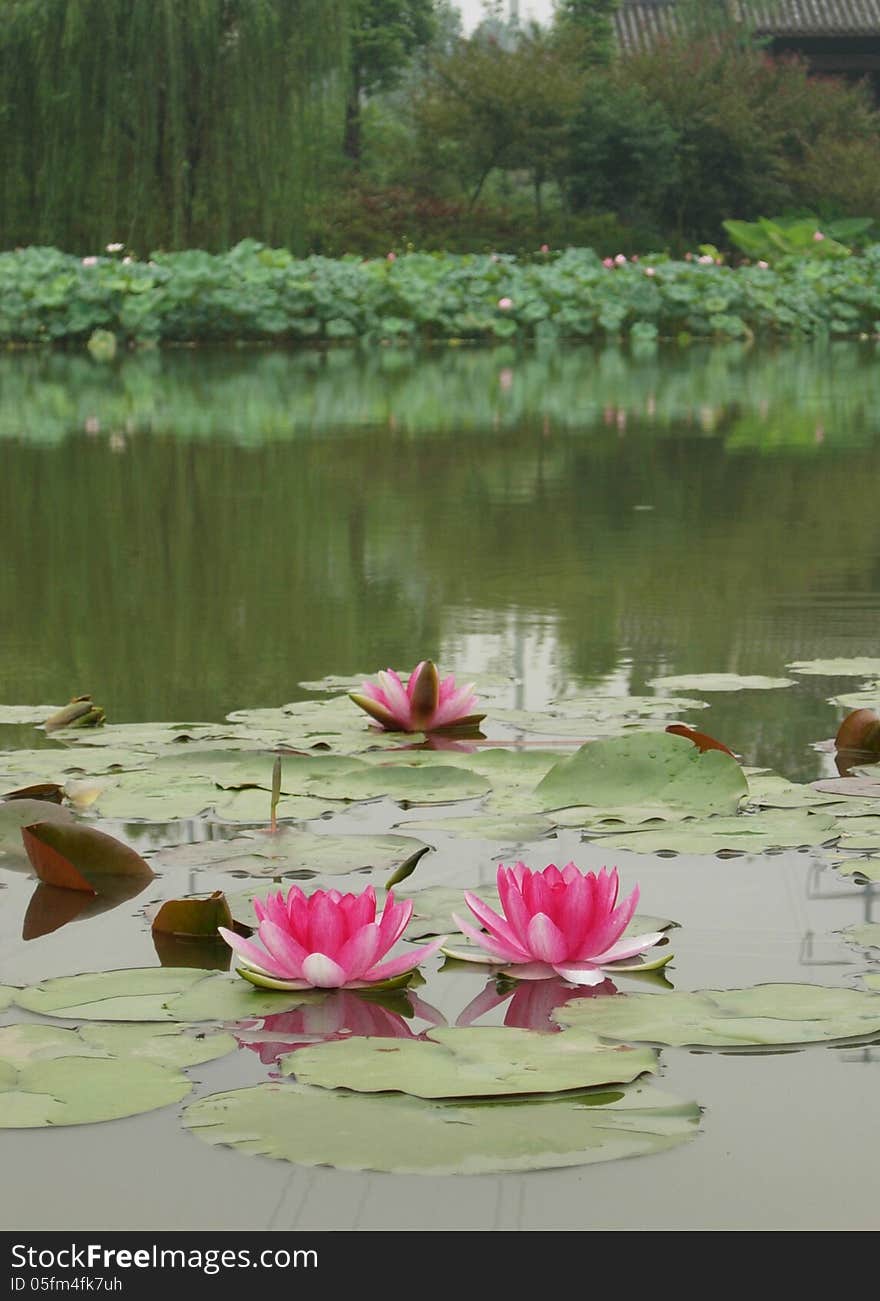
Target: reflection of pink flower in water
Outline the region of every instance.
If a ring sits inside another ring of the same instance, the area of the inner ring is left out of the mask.
[[[264,1065],[273,1065],[282,1056],[308,1044],[357,1037],[416,1039],[424,1037],[424,1031],[416,1031],[403,1013],[381,1003],[341,989],[299,1008],[242,1023],[236,1036],[240,1046],[257,1053]],[[431,1025],[445,1025],[444,1018],[431,1006],[408,991],[400,994],[393,1000],[395,1006],[408,1010],[414,1017]]]
[[[552,1012],[573,999],[617,994],[617,988],[609,978],[594,987],[573,987],[567,982],[557,978],[519,983],[512,988],[499,990],[496,982],[493,978],[461,1013],[456,1022],[457,1026],[468,1026],[509,999],[504,1018],[504,1026],[531,1030],[541,1033],[553,1033],[561,1031],[563,1027],[552,1019]]]

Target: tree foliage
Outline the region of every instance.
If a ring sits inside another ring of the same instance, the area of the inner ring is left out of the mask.
[[[143,0],[5,0],[0,17],[0,243],[50,242],[88,253],[109,240],[122,240],[143,250],[196,243],[222,248],[246,233],[298,245],[304,204],[342,140],[347,0]]]

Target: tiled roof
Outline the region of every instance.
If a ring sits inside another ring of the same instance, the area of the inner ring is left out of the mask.
[[[830,37],[837,36],[880,36],[880,0],[759,0],[748,5],[729,0],[730,11],[737,14],[747,15],[758,33],[776,36]],[[676,30],[675,0],[620,0],[614,19],[617,39],[621,49],[630,50],[648,47],[659,37],[671,34]]]

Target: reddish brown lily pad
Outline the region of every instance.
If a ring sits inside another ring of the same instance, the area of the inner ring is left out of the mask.
[[[144,859],[128,846],[104,833],[76,823],[37,822],[21,829],[24,845],[37,877],[46,884],[93,894],[103,894],[109,878],[129,877],[148,881],[155,876]]]

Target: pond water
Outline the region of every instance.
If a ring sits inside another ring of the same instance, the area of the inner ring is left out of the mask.
[[[247,350],[147,353],[105,367],[81,357],[27,353],[0,357],[0,597],[0,705],[42,705],[91,691],[113,723],[220,723],[230,712],[307,699],[302,682],[435,658],[444,669],[493,681],[506,708],[529,711],[588,690],[609,696],[651,696],[656,677],[716,673],[784,677],[791,661],[875,655],[880,629],[880,370],[874,345],[828,344],[773,350],[741,347],[541,352],[466,350],[294,353]],[[877,1160],[874,1146],[880,1045],[860,1044],[756,1054],[662,1049],[659,1088],[704,1109],[699,1133],[688,1142],[636,1159],[525,1173],[419,1176],[311,1168],[207,1144],[179,1127],[179,1106],[88,1127],[0,1131],[5,1168],[17,1171],[0,1196],[0,1223],[11,1228],[416,1229],[877,1228]],[[680,991],[788,981],[857,988],[860,974],[879,970],[880,951],[847,943],[839,931],[874,919],[874,887],[838,874],[822,849],[728,857],[611,852],[567,831],[521,850],[531,867],[572,857],[585,869],[617,862],[626,888],[641,882],[641,911],[678,921],[669,980]],[[157,962],[144,901],[246,884],[223,865],[167,871],[129,903],[23,942],[20,932],[35,883],[18,864],[0,858],[0,985]],[[728,743],[745,762],[802,783],[838,773],[827,745],[846,709],[829,698],[861,688],[868,677],[809,674],[777,689],[683,692],[708,704],[680,715]],[[417,870],[418,885],[470,886],[493,881],[499,845],[419,830],[436,849]],[[246,1050],[191,1069],[198,1097],[267,1080],[274,1066]],[[165,826],[118,820],[100,824],[141,848],[235,834],[232,826],[191,820]],[[486,981],[470,971],[438,974],[435,960],[419,993],[452,1024]],[[382,833],[398,826],[401,811],[384,801],[332,820],[326,829]],[[0,749],[53,747],[40,730],[0,725]],[[8,1008],[0,1025],[28,1017]],[[503,1005],[484,1019],[501,1025]]]

